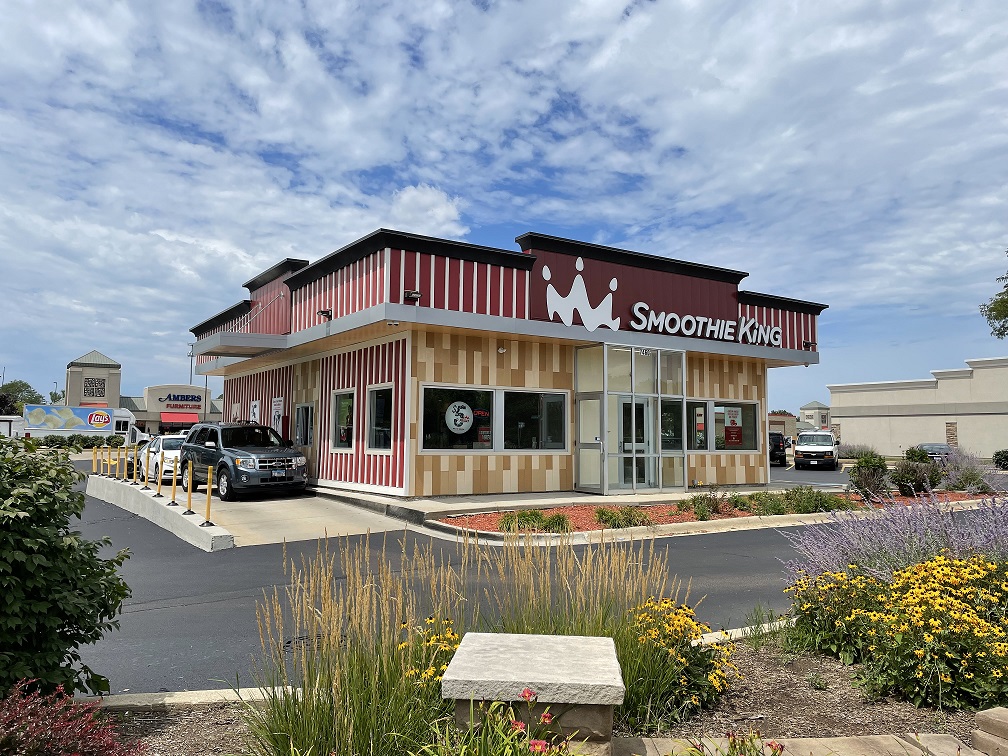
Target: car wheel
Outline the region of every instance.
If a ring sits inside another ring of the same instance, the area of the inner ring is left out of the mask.
[[[221,468],[217,477],[217,485],[219,497],[223,501],[233,501],[235,497],[234,489],[230,475],[226,468]]]
[[[198,490],[198,486],[195,481],[190,479],[189,466],[187,465],[183,468],[182,477],[182,487],[184,491],[188,492],[190,491],[195,492]]]

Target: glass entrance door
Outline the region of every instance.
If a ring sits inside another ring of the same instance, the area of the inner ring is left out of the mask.
[[[650,397],[637,397],[621,396],[619,402],[619,447],[614,480],[610,481],[622,488],[652,488],[657,486],[657,456],[655,444],[655,400]]]
[[[604,449],[602,424],[603,420],[603,404],[601,392],[590,394],[578,394],[576,401],[577,434],[576,455],[576,490],[599,494],[604,493],[603,474]]]

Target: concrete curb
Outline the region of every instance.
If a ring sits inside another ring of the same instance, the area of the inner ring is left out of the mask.
[[[144,491],[125,482],[96,475],[89,475],[86,490],[87,495],[104,501],[144,518],[186,542],[208,552],[234,548],[234,536],[221,526],[200,527],[203,520],[203,514],[186,516],[181,513],[185,511],[185,506],[171,507],[164,506],[169,499],[153,499],[154,490]]]
[[[108,711],[129,711],[162,709],[172,706],[186,707],[224,703],[235,703],[239,702],[254,703],[265,701],[267,697],[267,690],[260,688],[241,688],[237,690],[228,688],[194,691],[149,693],[135,694],[131,693],[110,695],[98,698],[101,708]]]

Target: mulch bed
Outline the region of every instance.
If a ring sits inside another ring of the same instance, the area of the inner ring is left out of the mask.
[[[560,506],[541,510],[545,516],[560,513],[566,515],[574,532],[595,531],[608,529],[596,521],[595,514],[597,506],[608,506],[601,502],[597,504]],[[507,509],[497,512],[463,515],[440,518],[440,522],[460,528],[485,532],[499,532],[498,523],[501,516]],[[659,525],[698,521],[692,510],[680,511],[674,502],[668,503],[645,504],[637,505],[648,514],[654,525]],[[730,508],[718,513],[712,513],[710,520],[720,520],[753,516],[751,512]],[[968,494],[964,492],[941,492],[936,494],[940,500],[951,503],[976,498],[976,494]],[[893,502],[903,504],[913,503],[916,499],[896,495],[891,498]],[[861,496],[851,493],[848,498],[859,507],[865,506]],[[849,494],[837,494],[844,497]]]

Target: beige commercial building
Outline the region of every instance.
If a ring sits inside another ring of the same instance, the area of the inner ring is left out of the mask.
[[[997,450],[1008,448],[1008,357],[966,360],[967,368],[931,371],[930,379],[832,385],[827,387],[831,394],[831,426],[838,431],[844,444],[870,444],[885,455],[902,455],[906,449],[921,443],[945,442],[988,458]]]

